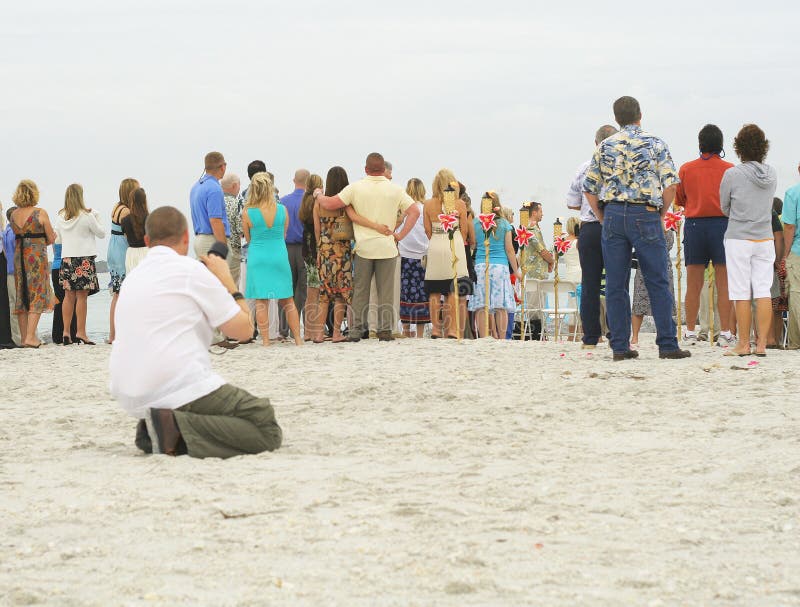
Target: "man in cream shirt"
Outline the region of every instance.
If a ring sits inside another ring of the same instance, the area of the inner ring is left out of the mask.
[[[367,156],[365,170],[367,177],[348,186],[336,196],[330,197],[322,195],[322,190],[315,190],[314,195],[324,209],[334,210],[349,206],[359,215],[384,227],[380,232],[354,222],[355,248],[353,305],[354,321],[349,333],[349,341],[359,341],[368,321],[368,309],[370,305],[377,307],[378,315],[377,335],[380,341],[391,341],[393,337],[393,304],[395,269],[398,255],[397,242],[403,239],[413,227],[420,213],[414,202],[401,187],[394,184],[385,177],[385,162],[382,154],[372,153]],[[407,219],[404,230],[394,233],[398,212],[407,212]],[[377,289],[377,302],[370,302],[370,283],[374,275]]]

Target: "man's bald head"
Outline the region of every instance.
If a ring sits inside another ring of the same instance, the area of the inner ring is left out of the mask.
[[[295,172],[294,179],[294,183],[296,188],[305,189],[307,185],[310,174],[309,170],[303,169],[299,169]]]
[[[365,170],[368,175],[377,176],[384,175],[386,168],[384,157],[379,153],[370,153],[366,159],[366,163]]]
[[[174,247],[181,243],[188,230],[188,223],[186,218],[179,210],[174,207],[168,206],[162,206],[150,212],[145,222],[145,234],[148,240],[148,247],[152,247],[160,245]]]
[[[597,145],[604,140],[618,132],[617,128],[611,125],[604,125],[597,130],[595,137],[595,144]]]

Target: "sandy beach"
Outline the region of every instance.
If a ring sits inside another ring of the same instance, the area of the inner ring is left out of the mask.
[[[652,335],[645,335],[640,360],[613,364],[605,347],[590,355],[575,344],[399,340],[395,342],[308,346],[240,347],[212,360],[226,380],[271,398],[286,438],[281,451],[223,461],[143,455],[133,445],[134,424],[109,397],[107,367],[110,345],[0,352],[2,374],[0,602],[4,605],[108,606],[169,605],[253,606],[270,605],[800,605],[800,430],[798,352],[771,352],[766,359],[721,357],[720,349],[697,345],[688,361],[658,361]]]

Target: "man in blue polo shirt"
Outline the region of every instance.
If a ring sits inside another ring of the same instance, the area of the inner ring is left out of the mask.
[[[307,284],[306,279],[306,270],[302,252],[303,244],[303,225],[299,218],[299,211],[305,191],[310,173],[305,169],[299,169],[295,172],[294,181],[295,190],[281,198],[279,202],[285,206],[290,222],[285,238],[292,275],[292,281],[295,306],[299,312],[303,312],[306,299]],[[281,336],[285,338],[289,336],[289,327],[282,308],[279,314],[279,331]]]
[[[788,189],[785,195],[783,208],[784,238],[785,244],[783,258],[787,274],[789,305],[788,346],[792,349],[800,349],[800,183]],[[797,169],[800,173],[800,164]]]
[[[230,229],[228,221],[223,191],[220,182],[226,171],[226,163],[222,154],[218,152],[210,152],[205,157],[205,173],[193,186],[190,195],[190,208],[194,234],[194,250],[197,258],[205,256],[215,241],[225,243],[230,234]]]

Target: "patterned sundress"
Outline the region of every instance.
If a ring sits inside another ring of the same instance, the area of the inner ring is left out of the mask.
[[[352,287],[352,241],[339,241],[332,238],[333,229],[336,217],[330,217],[320,216],[321,229],[319,242],[317,243],[319,256],[320,302],[329,303],[339,300],[348,305],[351,303]]]
[[[35,209],[21,227],[14,224],[12,228],[16,236],[15,257],[15,283],[17,295],[15,309],[15,314],[26,313],[40,313],[52,311],[58,302],[51,287],[47,253],[47,242],[43,224],[39,221],[39,209]]]

